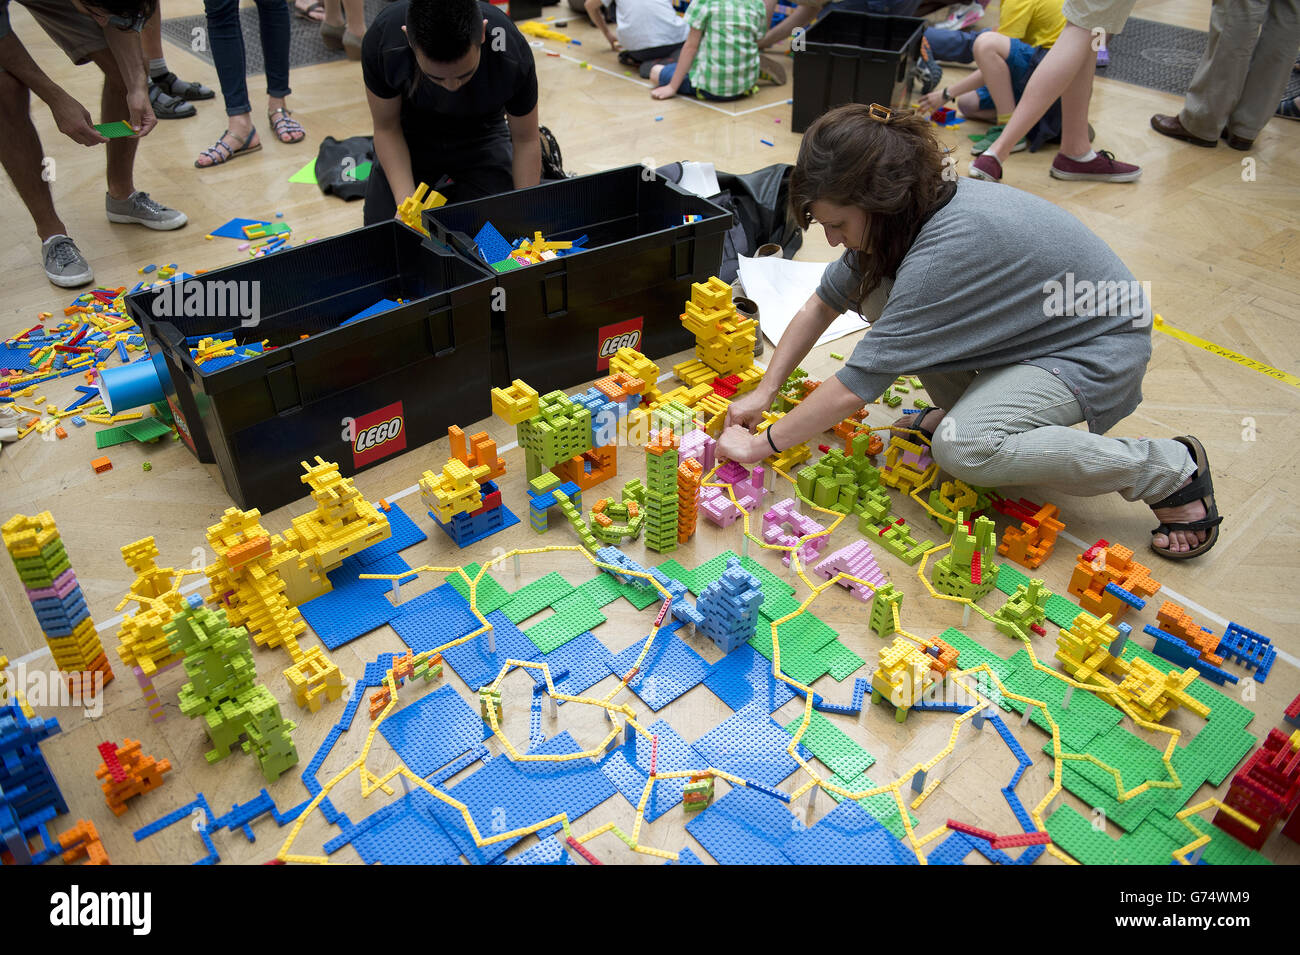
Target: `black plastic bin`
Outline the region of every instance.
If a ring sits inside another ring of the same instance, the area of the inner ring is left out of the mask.
[[[542,11],[542,0],[508,0],[507,12],[512,21],[520,21],[540,18]]]
[[[724,234],[731,226],[731,213],[682,189],[643,166],[626,166],[582,177],[543,183],[528,189],[428,210],[423,217],[430,234],[495,276],[504,300],[506,357],[509,379],[522,379],[540,393],[569,388],[607,373],[608,359],[620,344],[630,345],[656,360],[695,344],[679,320],[694,281],[707,281],[721,266]],[[564,241],[586,236],[585,250],[503,273],[493,274],[477,253],[473,238],[488,221],[509,241],[541,232],[546,240]],[[687,215],[700,215],[700,220],[684,224]]]
[[[212,315],[176,315],[175,302],[158,301],[171,290],[145,290],[129,297],[128,304],[157,362],[161,355],[171,376],[163,385],[184,436],[201,461],[216,461],[229,494],[241,508],[273,509],[305,495],[300,462],[319,455],[348,475],[444,435],[449,424],[469,425],[490,415],[491,278],[394,220],[188,279],[186,284],[240,282],[260,282],[260,313],[256,324],[245,328],[239,319]],[[194,362],[186,339],[234,330],[238,344],[268,341],[275,349],[205,373]],[[400,306],[340,327],[340,323],[382,300],[403,300]]]
[[[835,107],[851,103],[880,104],[896,109],[906,105],[910,84],[908,78],[909,66],[919,56],[926,20],[919,18],[840,11],[832,11],[810,28],[804,37],[805,48],[794,54],[794,86],[791,128],[801,134],[821,115]]]

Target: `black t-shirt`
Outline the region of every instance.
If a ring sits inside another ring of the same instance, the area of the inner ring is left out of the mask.
[[[462,145],[507,135],[504,113],[524,117],[536,107],[538,96],[535,62],[527,40],[504,13],[488,3],[479,2],[488,30],[480,51],[480,64],[469,82],[454,92],[445,89],[421,74],[403,27],[406,23],[408,0],[399,0],[381,12],[364,34],[362,62],[365,85],[375,96],[386,99],[401,97],[401,125],[412,154],[422,150],[439,151],[450,145]]]

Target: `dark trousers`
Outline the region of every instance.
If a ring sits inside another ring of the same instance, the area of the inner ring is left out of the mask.
[[[246,76],[245,50],[239,12],[239,0],[204,0],[211,49],[228,115],[233,116],[251,112]],[[290,94],[289,75],[290,14],[285,0],[256,0],[268,95],[272,97],[285,97]]]
[[[435,151],[411,147],[415,185],[424,182],[432,188],[448,176],[453,182],[438,189],[451,203],[512,191],[514,187],[512,168],[513,149],[511,141],[508,135],[475,143]],[[406,197],[394,197],[389,183],[378,161],[373,164],[367,183],[363,219],[365,226],[393,218],[396,213],[397,203]]]

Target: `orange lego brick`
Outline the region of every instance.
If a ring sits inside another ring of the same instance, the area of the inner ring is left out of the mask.
[[[228,564],[233,568],[237,568],[251,560],[271,553],[271,541],[269,536],[258,536],[229,548],[226,552],[225,557]]]
[[[112,465],[110,459],[106,456],[92,460],[91,465],[96,473],[102,473],[112,469]]]

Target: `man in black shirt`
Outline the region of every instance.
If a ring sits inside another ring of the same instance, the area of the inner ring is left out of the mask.
[[[505,14],[479,0],[400,0],[383,11],[365,33],[362,57],[363,73],[374,126],[375,162],[368,181],[364,215],[366,225],[394,217],[397,206],[422,180],[454,202],[536,185],[541,178],[541,145],[538,131],[536,70],[529,44]]]

